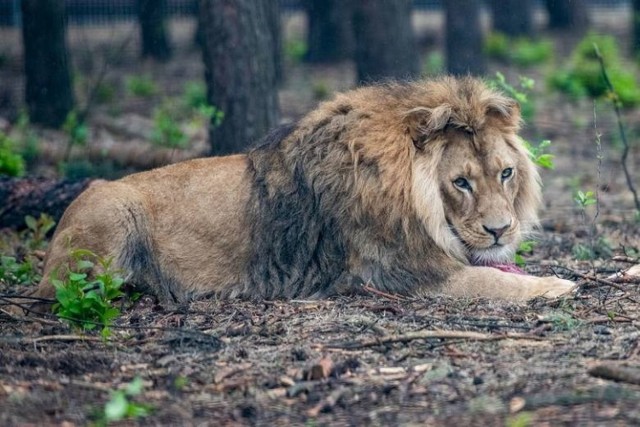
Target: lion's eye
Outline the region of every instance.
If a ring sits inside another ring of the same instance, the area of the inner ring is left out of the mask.
[[[453,184],[458,188],[470,191],[472,190],[471,186],[467,179],[460,177],[453,181]]]
[[[511,177],[513,173],[513,169],[511,168],[505,168],[501,173],[501,177],[503,181],[504,181]]]

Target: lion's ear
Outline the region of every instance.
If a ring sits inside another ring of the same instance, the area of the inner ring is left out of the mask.
[[[445,129],[450,122],[452,110],[450,105],[444,104],[433,108],[417,107],[408,111],[405,115],[405,124],[416,148],[423,149],[427,142],[432,138],[434,134]]]
[[[496,120],[506,127],[516,130],[520,129],[521,119],[521,111],[519,103],[511,98],[503,97],[497,97],[487,104],[486,111],[487,116]]]

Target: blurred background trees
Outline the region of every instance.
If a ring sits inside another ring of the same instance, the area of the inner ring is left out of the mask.
[[[634,105],[638,93],[633,72],[633,56],[626,59],[619,51],[640,55],[640,1],[593,0],[373,0],[351,1],[323,0],[115,0],[108,4],[95,0],[23,0],[18,11],[14,2],[0,0],[0,125],[14,132],[29,167],[46,156],[65,175],[94,173],[97,165],[119,169],[118,163],[135,164],[134,168],[145,168],[208,153],[221,154],[242,151],[277,123],[294,120],[333,92],[367,82],[381,82],[387,79],[410,79],[441,74],[492,76],[505,68],[513,69],[512,75],[532,71],[544,86],[576,98],[606,94],[588,54],[594,39],[601,45],[624,105]],[[624,16],[629,30],[618,30],[630,36],[621,44],[607,37],[580,41],[594,24],[589,15],[594,6]],[[38,141],[39,129],[32,124],[57,129],[59,140],[44,147]],[[142,143],[151,146],[145,155],[124,155],[128,150],[136,153]],[[71,167],[74,159],[92,164],[88,169]],[[136,144],[121,143],[135,138]]]

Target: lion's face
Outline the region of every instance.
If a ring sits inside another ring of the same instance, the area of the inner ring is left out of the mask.
[[[413,181],[413,192],[418,214],[422,216],[428,231],[437,244],[452,255],[476,265],[487,265],[511,261],[520,241],[537,223],[537,211],[540,201],[539,176],[524,147],[514,132],[489,119],[480,130],[474,131],[463,126],[446,125],[417,150],[414,158]]]
[[[474,264],[485,264],[510,260],[520,240],[522,226],[516,210],[515,200],[518,195],[521,184],[522,163],[520,153],[510,146],[499,133],[484,132],[476,135],[459,130],[449,130],[445,135],[448,141],[444,148],[438,170],[438,183],[446,220],[452,233],[463,245],[469,260]]]

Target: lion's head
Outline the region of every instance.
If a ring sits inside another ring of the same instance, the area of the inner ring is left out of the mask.
[[[379,221],[380,226],[371,233],[388,242],[398,239],[396,223],[403,222],[405,234],[416,233],[415,227],[407,226],[409,218],[417,217],[432,240],[451,257],[475,264],[488,264],[510,260],[522,237],[538,223],[537,210],[541,201],[539,175],[517,133],[520,125],[520,111],[516,102],[474,78],[443,78],[437,80],[363,88],[340,95],[335,100],[325,103],[300,125],[302,147],[315,146],[316,141],[323,141],[323,146],[337,147],[325,150],[333,156],[317,182],[329,182],[334,175],[342,184],[331,184],[337,188],[352,188],[349,213],[362,216],[353,222],[360,224]],[[352,163],[353,177],[337,173],[336,165]],[[340,151],[341,144],[347,144],[348,152]]]
[[[521,240],[538,222],[537,212],[541,199],[539,175],[518,134],[521,113],[516,102],[489,88],[480,81],[471,79],[444,79],[427,85],[429,105],[420,105],[410,109],[406,114],[409,131],[416,146],[416,151],[413,163],[413,197],[432,236],[438,245],[453,255],[479,265],[510,261]]]

